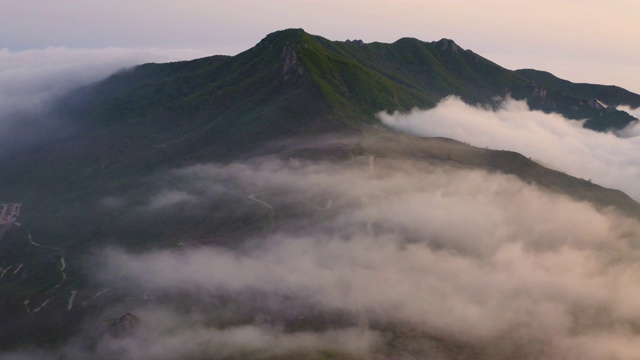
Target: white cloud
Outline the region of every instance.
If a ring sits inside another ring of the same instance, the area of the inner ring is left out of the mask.
[[[26,350],[10,353],[0,353],[3,359],[17,360],[28,359],[61,359],[81,360],[90,358],[109,359],[171,360],[176,359],[222,359],[240,356],[244,358],[274,358],[291,353],[311,353],[320,351],[356,355],[365,354],[371,351],[380,338],[380,334],[360,328],[346,328],[315,332],[307,331],[285,332],[282,328],[274,327],[268,324],[249,324],[217,328],[211,324],[211,316],[200,313],[181,313],[172,308],[157,306],[135,309],[136,314],[142,319],[126,336],[109,334],[109,328],[103,329],[104,335],[86,340],[93,342],[92,349],[88,350],[76,342],[72,342],[55,353],[38,350]]]
[[[71,89],[92,83],[101,80],[119,69],[147,62],[157,61],[162,62],[188,59],[197,57],[206,56],[202,51],[183,49],[131,49],[115,48],[93,49],[73,49],[61,47],[34,50],[14,51],[7,49],[0,49],[0,121],[10,121],[12,115],[23,113],[38,113],[58,97]]]
[[[493,111],[468,105],[454,97],[449,97],[433,109],[425,111],[416,110],[409,114],[393,114],[379,113],[379,118],[387,125],[404,131],[423,136],[439,136],[451,138],[469,143],[475,146],[516,151],[530,157],[544,165],[584,179],[590,179],[603,186],[622,190],[637,200],[640,198],[640,159],[636,156],[640,151],[640,137],[618,137],[611,133],[600,133],[581,128],[581,122],[568,120],[556,114],[547,114],[537,111],[530,111],[525,103],[507,99],[499,110]]]
[[[442,353],[444,358],[456,358],[447,347],[470,343],[475,359],[526,357],[601,359],[611,357],[628,360],[640,356],[637,333],[627,330],[636,326],[640,308],[636,301],[639,263],[638,249],[639,223],[610,211],[597,211],[593,206],[528,185],[511,176],[425,165],[416,162],[376,158],[376,179],[371,178],[366,156],[341,164],[290,162],[262,159],[258,161],[225,165],[200,165],[173,172],[172,187],[190,193],[208,183],[217,190],[200,198],[213,203],[226,189],[239,195],[257,193],[273,207],[275,216],[296,206],[298,217],[275,228],[276,233],[256,239],[239,248],[201,247],[179,250],[160,250],[139,254],[113,249],[102,252],[94,274],[108,284],[124,287],[131,294],[148,291],[159,294],[179,294],[178,298],[232,294],[239,299],[254,296],[267,299],[274,294],[318,305],[326,311],[336,310],[367,318],[374,324],[401,324],[441,340],[427,354],[412,348],[416,357]],[[334,200],[328,209],[307,206],[310,199]],[[234,206],[268,210],[250,201]],[[428,335],[412,339],[418,344],[430,343]],[[387,325],[378,325],[372,329],[383,332]],[[385,349],[384,339],[374,348]]]
[[[148,203],[144,208],[144,210],[156,211],[162,209],[180,204],[191,203],[198,201],[195,196],[183,191],[173,190],[166,190],[157,195],[150,199]]]
[[[130,336],[117,338],[107,337],[101,338],[97,346],[97,354],[106,358],[153,359],[184,359],[197,358],[206,355],[216,358],[226,358],[239,355],[256,358],[282,355],[291,352],[307,352],[321,350],[332,350],[359,354],[368,352],[379,338],[376,333],[355,328],[332,330],[321,332],[307,332],[303,331],[286,333],[281,329],[273,328],[267,325],[247,325],[231,326],[220,330],[206,323],[207,318],[206,314],[181,314],[172,309],[157,307],[149,307],[136,312],[143,320]],[[84,356],[92,356],[85,353]]]

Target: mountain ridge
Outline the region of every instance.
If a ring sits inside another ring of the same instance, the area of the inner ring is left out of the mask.
[[[612,88],[598,88],[598,92],[584,89],[595,85],[566,86],[566,82],[551,81],[537,73],[525,70],[510,71],[468,50],[462,49],[451,40],[445,39],[428,43],[412,38],[402,38],[391,44],[332,41],[306,33],[301,29],[290,29],[269,34],[254,47],[233,57],[209,57],[192,61],[167,64],[143,65],[117,75],[121,83],[121,95],[107,92],[109,84],[117,81],[111,78],[91,88],[103,97],[112,97],[111,102],[103,100],[103,118],[119,114],[111,108],[116,107],[127,110],[146,111],[166,102],[178,106],[194,106],[210,112],[208,120],[223,116],[228,111],[235,112],[234,117],[252,117],[245,111],[234,109],[244,101],[232,92],[238,88],[256,92],[255,98],[263,88],[273,100],[279,84],[303,81],[304,91],[321,105],[322,116],[330,116],[357,127],[350,119],[355,116],[368,123],[375,122],[374,114],[380,111],[408,111],[414,107],[429,108],[448,95],[457,95],[467,102],[477,104],[492,104],[496,98],[511,94],[514,98],[527,101],[532,108],[550,112],[557,112],[569,118],[588,119],[584,126],[601,131],[625,126],[634,119],[626,113],[615,111],[603,114],[596,108],[584,104],[591,100],[600,100],[618,105],[625,101],[632,107],[640,106],[640,96],[626,91],[624,98],[616,101],[619,92]],[[136,91],[144,92],[147,103],[134,103],[134,109],[126,108],[132,104],[121,101],[121,96],[134,97]],[[545,97],[540,96],[535,87],[545,90]],[[316,97],[318,90],[323,98],[321,103]],[[311,102],[306,99],[298,99],[308,106]],[[149,95],[155,96],[157,100],[149,102]],[[551,99],[557,92],[559,99]],[[172,109],[166,105],[163,110]],[[594,99],[598,95],[604,99]]]
[[[570,118],[583,119],[590,114],[596,117],[585,121],[585,126],[620,128],[636,120],[625,112],[599,106],[599,99],[614,105],[636,101],[640,105],[640,96],[619,88],[586,84],[574,84],[535,70],[508,70],[468,50],[464,50],[449,39],[425,42],[412,38],[402,38],[391,44],[350,41],[332,41],[307,33],[301,29],[288,29],[269,34],[255,46],[235,56],[213,56],[200,59],[162,64],[145,64],[121,71],[100,82],[75,91],[58,103],[52,117],[61,118],[71,134],[17,154],[8,149],[4,152],[6,173],[0,177],[11,183],[20,178],[25,185],[31,183],[30,178],[49,178],[52,188],[70,181],[60,168],[67,167],[87,176],[115,173],[135,174],[143,168],[149,171],[172,164],[203,161],[224,161],[254,150],[266,142],[294,136],[308,136],[340,132],[356,134],[380,123],[375,114],[381,111],[409,111],[415,108],[429,108],[445,97],[454,94],[467,102],[497,107],[496,97],[510,96],[526,101],[532,109],[560,113]],[[24,164],[43,164],[27,171]]]
[[[213,56],[200,59],[162,64],[145,64],[121,71],[100,82],[75,91],[58,103],[53,117],[62,119],[72,134],[18,153],[3,152],[5,173],[0,175],[0,181],[12,185],[13,192],[26,194],[34,180],[45,182],[53,190],[64,184],[77,184],[91,177],[133,176],[143,170],[150,172],[163,167],[206,161],[226,161],[256,150],[264,143],[294,136],[312,136],[330,133],[359,134],[371,127],[380,126],[375,114],[381,111],[409,111],[416,107],[429,108],[453,93],[468,102],[497,107],[496,97],[509,96],[526,101],[531,108],[581,119],[590,114],[597,116],[584,125],[610,123],[617,129],[636,120],[625,112],[599,107],[595,95],[613,104],[636,101],[640,105],[640,96],[615,87],[571,83],[534,70],[508,70],[468,50],[464,50],[449,39],[425,42],[412,38],[402,38],[391,44],[350,41],[332,41],[307,33],[301,29],[288,29],[269,34],[255,46],[235,56]],[[68,172],[77,174],[70,179]]]

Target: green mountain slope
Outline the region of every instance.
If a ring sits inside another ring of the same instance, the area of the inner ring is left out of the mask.
[[[405,38],[389,44],[354,41],[339,42],[308,34],[300,29],[289,29],[270,34],[254,47],[235,56],[218,56],[166,64],[146,64],[122,71],[101,82],[76,91],[60,101],[52,115],[70,131],[46,144],[20,153],[11,148],[0,153],[6,160],[0,179],[16,197],[28,198],[32,187],[36,185],[51,192],[64,192],[90,180],[107,184],[120,183],[120,179],[187,162],[215,160],[224,161],[254,150],[263,143],[293,136],[339,132],[356,133],[379,122],[374,115],[380,111],[408,111],[414,107],[429,108],[445,97],[454,94],[471,103],[495,105],[495,98],[510,94],[517,99],[526,99],[532,107],[578,119],[588,119],[586,126],[601,130],[623,127],[634,119],[625,112],[593,106],[596,96],[612,104],[631,103],[639,96],[622,90],[576,85],[531,71],[509,71],[446,39],[434,43]]]
[[[366,44],[360,41],[337,42],[311,35],[300,29],[288,29],[270,34],[253,48],[233,57],[217,56],[190,61],[167,64],[146,64],[121,72],[98,84],[88,87],[66,99],[59,107],[65,115],[76,119],[76,125],[86,133],[99,132],[105,136],[134,136],[150,146],[171,148],[171,152],[187,154],[209,148],[223,147],[229,151],[232,144],[241,147],[276,137],[281,133],[314,133],[359,128],[362,124],[375,123],[374,114],[380,111],[407,111],[415,107],[429,108],[448,95],[457,95],[469,103],[494,105],[495,99],[510,94],[517,99],[526,99],[532,108],[559,113],[571,119],[587,119],[585,126],[597,130],[623,127],[635,119],[624,112],[601,108],[595,100],[614,106],[621,104],[638,105],[640,96],[620,89],[570,83],[535,71],[510,71],[446,39],[435,42],[425,42],[409,38],[403,38],[391,44],[374,43]]]
[[[233,57],[217,56],[197,60],[165,64],[147,64],[120,72],[99,83],[76,91],[58,104],[55,117],[65,119],[67,128],[75,129],[75,133],[47,145],[47,149],[13,154],[10,149],[1,155],[11,157],[8,174],[29,174],[21,179],[24,185],[34,178],[50,180],[51,191],[59,189],[60,184],[81,182],[84,176],[101,178],[112,172],[129,171],[136,172],[185,161],[222,160],[250,150],[258,144],[295,135],[308,135],[332,132],[358,132],[365,126],[377,123],[375,113],[384,110],[409,110],[415,107],[429,108],[447,95],[456,94],[471,102],[482,103],[491,102],[494,96],[507,94],[509,87],[527,86],[525,79],[445,40],[435,43],[426,43],[413,39],[402,39],[393,44],[363,44],[359,42],[334,42],[293,29],[270,34],[253,48]],[[75,179],[69,180],[62,168],[77,174]],[[43,166],[21,168],[35,162]]]
[[[163,111],[179,108],[180,112],[171,115],[181,115],[187,107],[197,108],[199,113],[184,114],[191,116],[206,113],[210,120],[223,115],[264,92],[268,92],[271,99],[284,89],[297,85],[299,90],[310,91],[305,85],[311,85],[322,93],[325,105],[339,115],[356,114],[372,119],[375,112],[383,110],[408,110],[415,106],[426,107],[433,106],[444,96],[455,94],[473,102],[489,102],[498,93],[506,94],[509,88],[526,85],[526,81],[517,75],[470,52],[461,49],[450,40],[428,43],[406,38],[390,44],[351,42],[334,42],[293,29],[270,34],[253,48],[234,57],[216,57],[171,64],[148,64],[120,73],[93,87],[84,96],[88,101],[80,104],[80,108],[86,108],[91,121],[100,123],[126,112],[129,117],[150,115],[156,107],[163,107]],[[311,84],[299,81],[312,80]],[[247,88],[257,92],[247,92]]]
[[[147,64],[119,73],[67,100],[62,107],[88,130],[116,131],[118,124],[131,129],[138,125],[147,130],[152,125],[157,144],[164,144],[163,135],[169,134],[171,139],[184,138],[183,144],[196,140],[235,143],[246,136],[246,143],[270,137],[270,129],[275,125],[277,131],[329,131],[348,128],[356,129],[363,123],[375,123],[374,113],[384,110],[409,110],[414,107],[429,108],[446,96],[455,94],[470,102],[479,103],[491,102],[496,95],[506,95],[510,88],[524,87],[527,83],[523,78],[445,40],[435,43],[426,43],[413,39],[402,39],[392,44],[363,44],[359,42],[334,42],[293,29],[270,34],[252,49],[233,57],[216,57],[171,64]],[[236,133],[226,134],[230,127],[236,128]],[[316,121],[322,117],[322,125]]]
[[[510,71],[460,47],[450,40],[427,42],[405,38],[389,44],[354,41],[339,42],[308,34],[300,29],[288,29],[270,34],[254,47],[236,56],[214,56],[202,59],[164,64],[146,64],[122,71],[101,82],[76,91],[61,101],[56,108],[55,117],[70,130],[63,136],[42,145],[19,152],[1,152],[0,193],[7,201],[39,202],[39,195],[34,188],[50,194],[85,193],[89,181],[94,188],[126,187],[129,180],[151,174],[158,170],[201,161],[229,161],[259,150],[263,144],[296,136],[310,136],[328,133],[359,134],[378,124],[375,113],[384,110],[407,111],[415,107],[430,108],[445,96],[456,94],[468,102],[494,105],[495,97],[510,94],[516,98],[526,99],[532,107],[580,119],[592,117],[585,125],[598,129],[623,126],[634,119],[624,112],[592,106],[595,98],[612,105],[627,103],[635,107],[640,96],[618,88],[570,83],[548,74],[530,70]]]

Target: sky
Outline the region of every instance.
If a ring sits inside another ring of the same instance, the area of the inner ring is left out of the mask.
[[[235,54],[251,47],[270,32],[287,28],[304,28],[307,32],[333,40],[361,39],[366,42],[392,42],[402,37],[414,37],[427,42],[449,37],[466,49],[470,49],[509,69],[534,68],[546,70],[571,81],[618,85],[640,93],[640,52],[636,40],[640,2],[632,0],[595,1],[591,0],[535,1],[492,0],[478,1],[386,0],[238,0],[234,1],[208,0],[59,0],[54,2],[47,0],[0,0],[0,49],[12,53],[28,50],[54,48],[94,50],[108,48],[128,49],[138,51],[146,49],[163,49],[169,54],[179,49],[181,55],[187,50],[192,58],[213,54]],[[167,57],[156,53],[135,61],[165,61]]]

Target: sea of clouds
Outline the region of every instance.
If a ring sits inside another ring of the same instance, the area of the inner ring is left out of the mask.
[[[133,310],[141,319],[140,325],[124,337],[98,337],[91,353],[73,342],[55,352],[69,357],[96,356],[147,359],[251,357],[275,357],[297,352],[336,351],[347,356],[458,359],[523,359],[634,359],[640,356],[640,306],[636,300],[640,294],[640,223],[610,210],[598,210],[592,205],[527,184],[512,176],[411,161],[361,156],[339,164],[316,161],[297,161],[263,158],[228,164],[204,164],[169,171],[154,181],[159,185],[136,211],[155,214],[190,208],[232,197],[237,211],[260,212],[275,219],[273,231],[247,238],[236,246],[200,246],[133,252],[120,248],[104,248],[89,259],[93,281],[141,299],[147,293],[160,300],[134,303]],[[307,318],[314,326],[296,330],[287,324]],[[278,213],[295,209],[295,217],[279,218]],[[237,319],[224,327],[219,319]],[[394,347],[394,342],[404,341],[404,347]],[[29,353],[12,354],[16,360]],[[169,193],[180,193],[167,201]]]
[[[567,119],[558,114],[546,114],[540,111],[531,111],[525,102],[506,99],[498,110],[493,110],[466,104],[457,97],[448,97],[431,110],[416,110],[407,114],[388,114],[383,112],[378,115],[382,122],[391,127],[413,134],[424,136],[442,136],[469,143],[474,146],[508,150],[519,152],[548,167],[565,172],[570,175],[587,179],[603,186],[621,190],[640,201],[640,159],[637,155],[640,151],[640,137],[634,123],[617,134],[595,132],[582,127],[582,122]],[[638,118],[638,111],[623,106]]]

